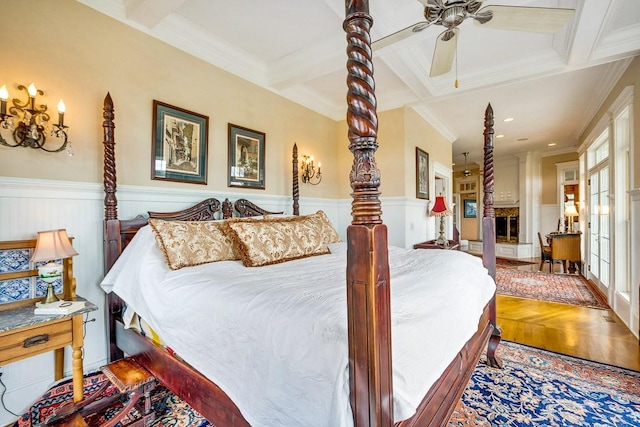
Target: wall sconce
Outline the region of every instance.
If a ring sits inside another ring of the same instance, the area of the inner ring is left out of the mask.
[[[67,155],[72,156],[71,144],[68,140],[66,130],[69,127],[64,125],[65,105],[61,99],[58,105],[58,123],[53,124],[50,134],[60,140],[61,144],[58,148],[50,149],[45,147],[47,132],[45,128],[46,123],[50,120],[50,116],[47,112],[47,105],[43,104],[36,106],[36,95],[43,96],[44,92],[31,83],[28,88],[20,84],[17,89],[26,91],[27,97],[23,104],[18,98],[12,98],[12,103],[7,114],[7,102],[9,95],[5,84],[0,89],[0,130],[5,129],[11,130],[14,143],[9,142],[0,134],[0,144],[9,147],[28,147],[54,153],[67,149]],[[14,123],[14,116],[18,121],[17,127]]]
[[[302,173],[301,178],[303,183],[314,185],[316,185],[320,183],[322,179],[321,168],[321,164],[319,161],[317,172],[315,169],[313,156],[303,155],[301,165]],[[315,178],[316,182],[311,181]]]
[[[48,231],[38,232],[36,247],[30,260],[33,263],[47,261],[47,263],[38,267],[38,273],[41,280],[48,284],[47,289],[47,293],[43,303],[48,304],[59,300],[58,299],[53,289],[53,283],[62,276],[63,265],[53,262],[59,259],[66,258],[78,255],[73,247],[65,229],[59,229]]]

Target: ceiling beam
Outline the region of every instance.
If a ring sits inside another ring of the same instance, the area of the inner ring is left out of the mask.
[[[125,0],[126,17],[149,29],[153,28],[166,17],[172,13],[183,4],[187,0]]]
[[[612,0],[586,0],[582,5],[576,29],[573,38],[573,42],[568,57],[568,65],[575,65],[585,63],[589,61],[599,41],[602,36],[604,17],[611,13],[611,6]]]

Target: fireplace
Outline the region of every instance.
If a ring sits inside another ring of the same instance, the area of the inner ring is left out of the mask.
[[[496,237],[496,242],[501,243],[518,243],[519,225],[519,208],[515,207],[516,208],[496,208],[495,211]]]

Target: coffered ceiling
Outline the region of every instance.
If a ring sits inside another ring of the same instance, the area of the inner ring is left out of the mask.
[[[496,157],[534,150],[544,153],[575,151],[580,135],[633,57],[640,54],[640,0],[485,0],[482,5],[498,5],[573,8],[577,13],[555,34],[545,34],[484,28],[468,19],[460,24],[456,59],[452,71],[434,78],[429,77],[435,42],[443,27],[434,25],[407,38],[375,51],[374,61],[378,110],[382,111],[406,106],[413,108],[452,142],[455,163],[463,164],[462,152],[469,152],[469,163],[481,160],[483,115],[487,102],[492,104],[496,118],[496,133],[505,136],[496,140]],[[345,33],[342,28],[345,6],[342,0],[76,0],[120,21],[241,77],[333,119],[340,120],[346,117]],[[376,40],[423,20],[423,5],[417,0],[369,0],[370,12],[374,20],[371,39]],[[453,86],[457,76],[459,87]]]

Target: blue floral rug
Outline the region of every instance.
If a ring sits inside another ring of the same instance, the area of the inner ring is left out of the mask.
[[[449,427],[458,426],[607,426],[625,427],[640,426],[640,372],[633,371],[562,355],[517,344],[503,341],[497,352],[503,358],[504,366],[502,370],[493,369],[481,364],[476,368],[460,402],[450,420]]]
[[[610,426],[623,427],[640,426],[640,372],[633,371],[566,356],[513,343],[502,341],[498,351],[505,365],[502,370],[489,368],[482,363],[478,365],[449,423],[449,427],[474,426],[594,426],[601,427]],[[174,426],[206,427],[211,425],[188,405],[163,387],[156,387],[152,399],[157,418],[153,425],[157,427]],[[72,398],[71,380],[67,379],[53,387],[40,399],[15,423],[13,427],[28,427],[38,425],[59,405]],[[85,377],[85,395],[91,395],[107,379],[98,371]],[[121,408],[113,407],[100,414],[96,414],[89,424],[99,425],[113,416]],[[126,424],[138,418],[139,414],[133,412],[126,418]],[[109,386],[103,394],[109,395],[116,390]]]

